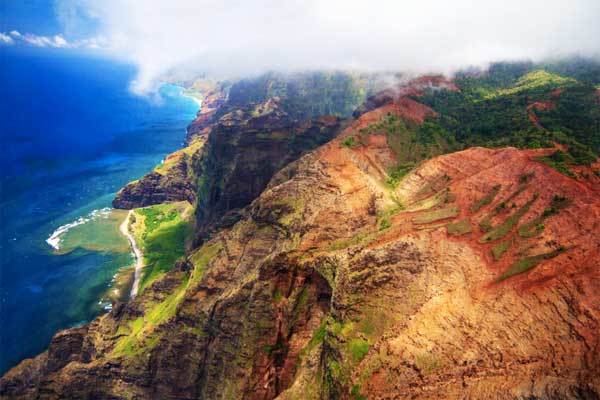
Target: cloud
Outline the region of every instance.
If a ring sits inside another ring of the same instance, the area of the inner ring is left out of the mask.
[[[61,35],[56,35],[51,37],[45,36],[40,36],[28,33],[22,36],[22,40],[26,43],[33,46],[40,47],[46,47],[63,48],[71,46]]]
[[[15,44],[14,43],[14,41],[11,36],[8,35],[3,33],[0,33],[0,44],[9,45]]]
[[[19,31],[13,30],[8,33],[9,34],[0,32],[0,45],[8,45],[19,44],[37,47],[52,48],[79,48],[98,49],[106,47],[107,43],[106,39],[101,36],[85,39],[81,39],[72,41],[68,41],[62,34],[57,34],[53,36],[47,36],[37,35],[30,33],[21,34]]]
[[[110,54],[137,64],[139,72],[134,88],[142,92],[152,88],[157,78],[169,70],[183,66],[225,75],[256,73],[267,69],[292,70],[324,68],[352,68],[370,70],[434,71],[447,72],[466,65],[482,65],[493,60],[529,59],[536,60],[551,56],[578,54],[597,56],[600,52],[600,2],[596,0],[456,0],[452,1],[422,0],[415,2],[396,0],[169,0],[59,0],[62,22],[71,29],[82,25],[79,19],[94,20],[100,35],[106,38]]]

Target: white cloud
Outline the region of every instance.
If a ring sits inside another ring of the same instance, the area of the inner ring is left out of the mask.
[[[28,33],[22,36],[24,42],[30,45],[40,47],[45,47],[64,48],[72,46],[60,35],[56,35],[51,37],[47,36],[40,36]]]
[[[3,33],[0,33],[0,45],[10,45],[14,44],[14,41],[10,36]]]
[[[106,39],[100,36],[87,39],[83,39],[72,41],[68,41],[61,33],[53,36],[47,36],[37,35],[30,33],[21,34],[19,31],[14,30],[7,33],[0,33],[0,45],[3,44],[11,45],[17,43],[36,47],[59,48],[81,48],[98,49],[106,46],[107,44]]]
[[[93,19],[106,39],[110,54],[136,63],[140,71],[134,86],[137,91],[149,90],[160,75],[173,68],[185,64],[204,70],[223,74],[246,74],[269,69],[293,70],[323,68],[354,68],[374,70],[450,71],[454,68],[502,59],[534,59],[571,54],[596,55],[600,54],[600,0],[457,0],[444,2],[436,0],[403,1],[399,0],[258,0],[251,1],[219,0],[59,0],[63,23],[72,30],[81,25],[81,18]]]

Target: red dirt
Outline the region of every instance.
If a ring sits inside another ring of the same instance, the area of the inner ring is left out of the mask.
[[[555,108],[555,104],[551,102],[535,102],[527,105],[527,112],[529,120],[539,129],[544,129],[544,128],[539,121],[539,119],[535,113],[535,110],[540,111],[544,111],[551,110]],[[553,94],[556,92],[554,90]]]

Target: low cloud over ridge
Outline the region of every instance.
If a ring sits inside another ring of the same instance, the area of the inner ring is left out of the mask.
[[[81,26],[80,17],[93,19],[99,26],[98,34],[107,39],[110,54],[139,65],[139,75],[134,87],[139,93],[150,90],[160,75],[178,66],[191,65],[200,70],[227,75],[244,75],[269,69],[294,70],[325,68],[350,68],[370,70],[398,70],[420,72],[436,71],[447,72],[459,67],[484,64],[493,60],[529,59],[536,60],[548,57],[574,55],[597,56],[600,52],[600,2],[596,0],[527,0],[484,1],[458,0],[445,2],[430,0],[415,2],[387,0],[356,1],[350,0],[258,0],[252,1],[210,0],[59,0],[66,30]]]

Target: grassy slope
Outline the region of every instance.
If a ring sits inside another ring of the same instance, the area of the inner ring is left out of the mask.
[[[117,331],[118,340],[111,353],[111,357],[132,357],[144,355],[156,345],[164,333],[158,328],[174,317],[182,301],[188,288],[198,283],[210,261],[216,256],[220,249],[220,245],[206,244],[193,253],[189,258],[193,266],[191,273],[182,273],[181,281],[174,291],[161,301],[147,301],[144,305],[144,314],[140,317],[122,322]],[[163,207],[172,205],[162,205]]]
[[[175,261],[184,255],[186,239],[191,232],[191,206],[185,202],[156,205],[135,210],[134,236],[144,255],[144,268],[140,282],[140,293],[154,281],[172,268]]]

